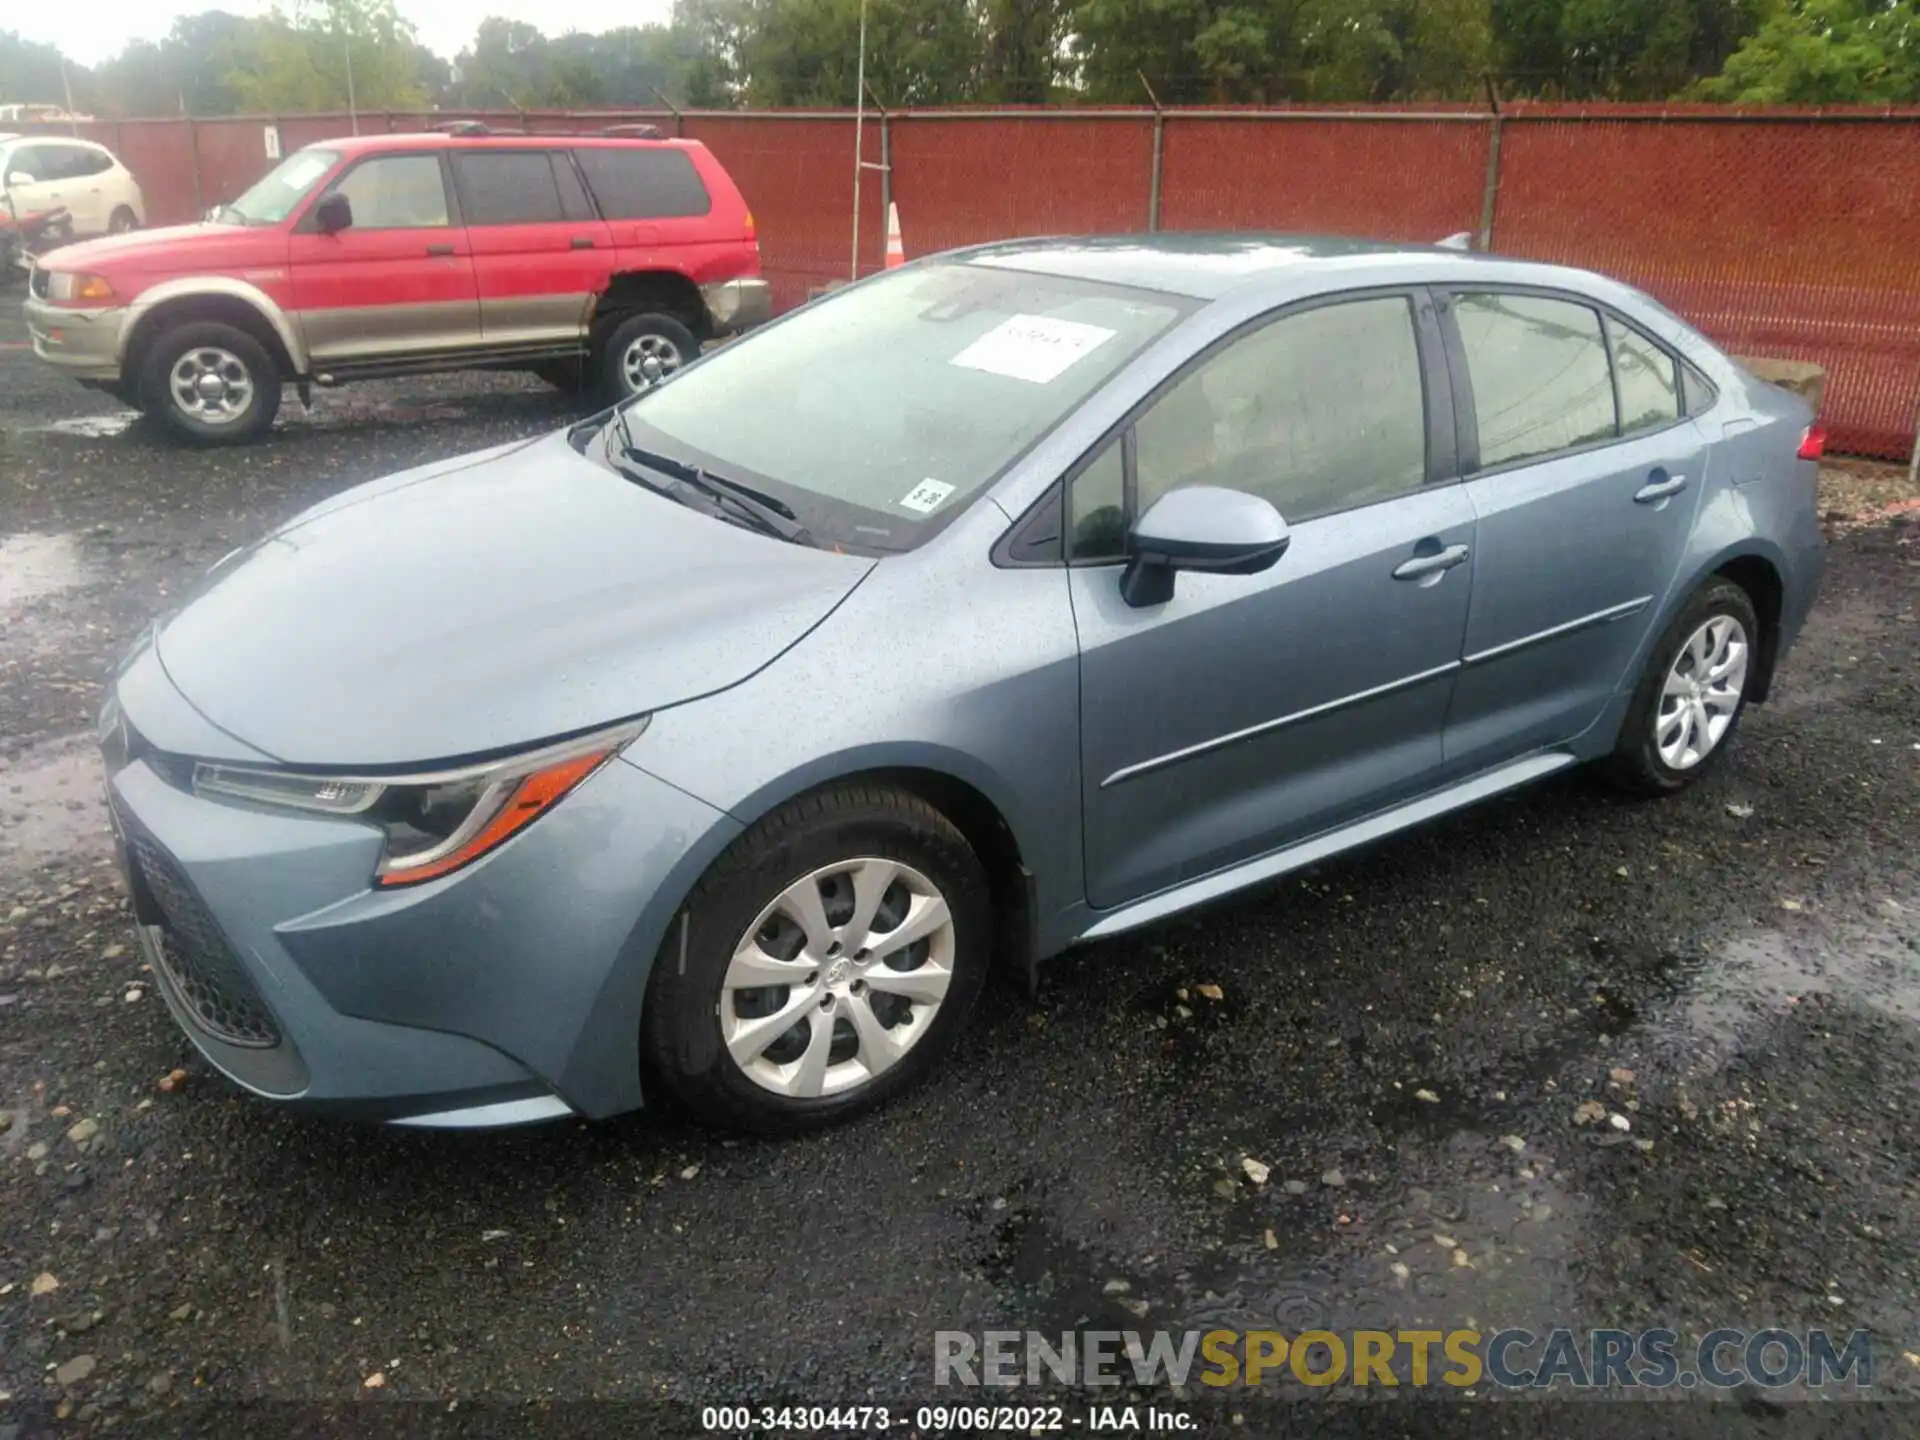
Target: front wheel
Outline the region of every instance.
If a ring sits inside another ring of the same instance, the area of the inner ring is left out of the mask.
[[[1702,586],[1679,612],[1655,646],[1626,715],[1616,751],[1606,761],[1605,774],[1624,789],[1648,795],[1672,794],[1697,780],[1726,749],[1742,716],[1760,629],[1750,596],[1731,580],[1715,579]]]
[[[987,879],[967,841],[945,817],[916,796],[880,787],[852,786],[802,798],[764,819],[742,836],[698,885],[671,929],[650,978],[641,1036],[646,1068],[701,1119],[759,1133],[789,1133],[827,1124],[878,1107],[914,1084],[936,1065],[963,1026],[987,972],[991,935]]]
[[[202,444],[240,443],[254,438],[268,430],[281,403],[281,378],[272,358],[259,342],[239,328],[217,321],[186,321],[161,333],[149,348],[140,371],[139,406],[179,438]]]
[[[699,356],[699,341],[683,322],[665,314],[649,312],[630,315],[608,324],[599,337],[592,362],[601,399],[613,404],[642,392]]]

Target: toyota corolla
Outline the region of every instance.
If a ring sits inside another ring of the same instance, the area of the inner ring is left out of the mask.
[[[622,1112],[664,1092],[715,1124],[790,1131],[874,1107],[925,1076],[951,1046],[996,955],[1019,975],[1066,946],[1138,927],[1547,775],[1585,763],[1648,795],[1682,790],[1723,754],[1808,615],[1822,561],[1813,487],[1822,434],[1801,400],[1756,380],[1645,295],[1587,272],[1434,249],[1232,235],[1017,242],[933,257],[846,289],[709,355],[617,409],[557,434],[411,470],[338,495],[230,557],[124,661],[102,716],[111,805],[143,944],[178,1023],[218,1069],[263,1097],[407,1124],[467,1127]]]

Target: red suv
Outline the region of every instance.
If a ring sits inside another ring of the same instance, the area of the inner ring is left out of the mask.
[[[310,386],[455,369],[528,369],[560,384],[586,383],[611,400],[636,391],[696,355],[701,341],[762,321],[770,310],[751,213],[729,176],[702,144],[684,140],[440,133],[347,138],[301,149],[201,224],[147,231],[64,247],[43,257],[32,274],[26,316],[39,358],[159,418],[183,438],[214,443],[251,439],[271,425],[285,382],[310,399]]]

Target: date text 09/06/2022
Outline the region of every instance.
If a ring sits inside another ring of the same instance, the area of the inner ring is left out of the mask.
[[[1181,1410],[1149,1405],[1095,1405],[1070,1407],[1056,1404],[998,1405],[964,1403],[902,1407],[871,1405],[708,1406],[701,1409],[701,1427],[709,1432],[741,1434],[810,1434],[880,1432],[898,1429],[920,1434],[997,1433],[1032,1435],[1081,1431],[1091,1433],[1194,1433],[1200,1428],[1199,1418]]]

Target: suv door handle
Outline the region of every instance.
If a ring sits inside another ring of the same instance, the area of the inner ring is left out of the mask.
[[[1662,470],[1655,470],[1651,476],[1664,478],[1652,478],[1635,493],[1633,498],[1636,503],[1651,504],[1676,494],[1685,488],[1688,482],[1687,476],[1683,474],[1666,475]]]
[[[595,242],[591,237],[577,236],[571,239],[570,244],[571,248],[578,250],[594,248]]]
[[[1469,547],[1464,544],[1455,544],[1431,554],[1418,555],[1403,562],[1391,572],[1396,580],[1415,581],[1437,576],[1465,561],[1469,555]]]
[[[450,244],[428,244],[426,248],[426,254],[431,257],[450,256],[454,255],[454,246]]]

